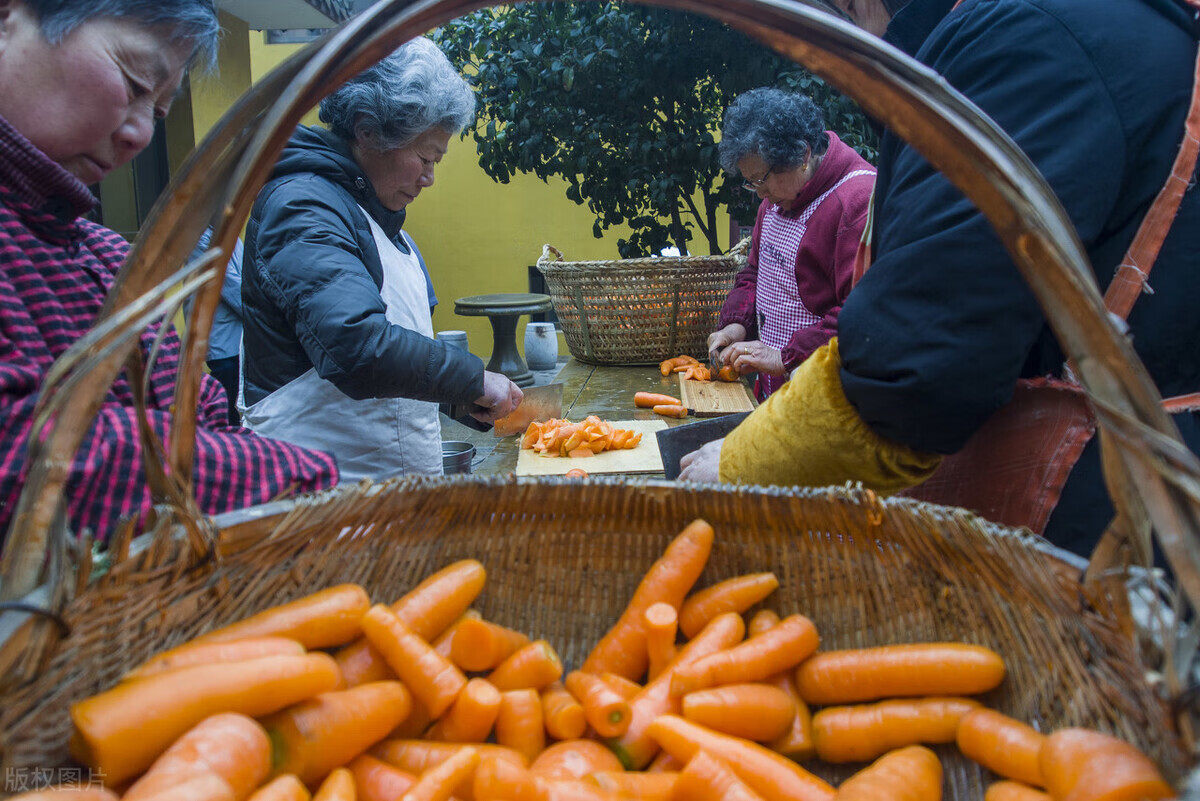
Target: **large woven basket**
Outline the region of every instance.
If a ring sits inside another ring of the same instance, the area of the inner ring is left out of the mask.
[[[715,330],[720,310],[734,282],[737,272],[745,266],[749,237],[723,255],[658,257],[605,261],[564,261],[561,252],[546,244],[536,266],[543,275],[571,355],[582,362],[604,365],[627,365],[650,364],[683,354],[701,357],[708,353],[707,337]]]
[[[1006,681],[985,701],[1045,729],[1077,724],[1115,733],[1147,750],[1174,782],[1195,760],[1179,667],[1195,654],[1175,652],[1173,631],[1160,632],[1161,656],[1141,651],[1125,606],[1127,572],[1113,560],[1094,558],[1085,582],[1076,563],[1024,532],[999,527],[965,512],[851,489],[781,490],[681,485],[658,481],[451,478],[361,485],[209,519],[197,511],[188,489],[194,439],[196,388],[225,262],[253,200],[292,128],[321,95],[411,38],[480,5],[466,0],[388,0],[359,16],[274,71],[231,110],[184,167],[138,241],[96,332],[61,360],[47,381],[38,436],[31,440],[31,471],[0,565],[0,599],[26,604],[26,610],[0,613],[0,762],[7,769],[46,769],[65,764],[69,703],[111,686],[124,670],[160,649],[270,606],[340,582],[360,581],[376,600],[392,600],[433,570],[462,557],[480,558],[490,575],[479,609],[492,619],[551,640],[572,667],[618,614],[646,567],[686,521],[703,516],[715,526],[718,540],[702,583],[745,572],[774,569],[782,585],[768,604],[781,613],[802,612],[816,621],[825,648],[946,639],[984,643],[1000,651],[1009,666]],[[1085,258],[1069,223],[1031,164],[982,114],[918,64],[817,9],[762,0],[672,0],[671,5],[733,23],[829,79],[913,143],[987,213],[1037,295],[1092,400],[1102,426],[1109,483],[1130,541],[1146,551],[1152,527],[1178,578],[1180,610],[1200,606],[1200,466],[1180,442],[1130,345],[1105,317]],[[173,315],[179,288],[198,291],[177,398],[178,415],[161,463],[150,448],[148,476],[159,504],[152,531],[130,542],[128,529],[113,541],[114,566],[92,581],[88,548],[76,549],[60,504],[65,466],[147,321]],[[987,776],[950,749],[943,749],[947,799],[982,799]],[[220,216],[209,257],[181,268],[212,212]],[[814,764],[813,770],[835,780],[847,771]]]

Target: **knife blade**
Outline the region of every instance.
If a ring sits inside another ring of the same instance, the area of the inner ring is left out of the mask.
[[[498,438],[524,432],[531,422],[540,422],[562,416],[563,383],[553,383],[546,385],[524,388],[522,401],[510,414],[495,421],[493,431]]]

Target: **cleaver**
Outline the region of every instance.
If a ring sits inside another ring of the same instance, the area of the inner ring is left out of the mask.
[[[531,422],[541,422],[562,416],[563,383],[553,383],[546,385],[524,388],[522,402],[509,414],[495,421],[493,431],[498,438],[524,432]]]
[[[677,478],[680,472],[680,461],[683,456],[714,440],[723,438],[748,416],[750,412],[741,412],[671,427],[655,432],[663,462],[665,478],[673,480]]]

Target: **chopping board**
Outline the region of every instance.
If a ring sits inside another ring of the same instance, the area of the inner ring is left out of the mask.
[[[714,417],[733,413],[754,411],[755,404],[745,385],[741,382],[707,381],[685,380],[681,373],[679,379],[681,400],[690,413],[697,417]]]
[[[637,448],[603,452],[590,457],[579,458],[542,456],[530,449],[520,449],[517,454],[516,476],[541,476],[564,475],[571,469],[578,467],[592,475],[604,473],[645,473],[662,472],[664,468],[655,432],[667,427],[667,422],[662,419],[650,420],[640,420],[608,421],[614,428],[627,429],[642,433],[642,438]]]

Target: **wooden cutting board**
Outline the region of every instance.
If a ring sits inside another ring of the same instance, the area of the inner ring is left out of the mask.
[[[640,420],[609,421],[614,428],[627,429],[642,433],[642,439],[636,448],[602,452],[591,457],[579,458],[541,456],[530,449],[519,449],[515,475],[522,476],[538,476],[565,475],[570,469],[578,467],[586,471],[591,475],[603,473],[644,473],[663,472],[664,468],[655,432],[667,427],[667,422],[662,419]]]
[[[752,411],[756,406],[746,386],[741,382],[707,381],[685,380],[681,373],[679,379],[681,400],[691,415],[698,417],[714,417],[733,413]]]

